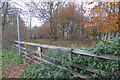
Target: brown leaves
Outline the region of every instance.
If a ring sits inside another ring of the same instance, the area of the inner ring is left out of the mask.
[[[4,66],[6,66],[6,68],[4,68],[4,73],[3,71],[4,74],[9,73],[9,76],[6,78],[17,78],[18,75],[20,75],[18,74],[22,72],[22,68],[23,64],[15,64],[14,66],[9,64]]]
[[[58,19],[60,23],[65,23],[71,20],[77,22],[81,21],[80,20],[80,18],[77,18],[80,16],[80,12],[78,9],[77,11],[77,5],[74,3],[68,3],[66,6],[61,8],[58,14],[57,21]],[[86,11],[84,10],[81,11],[84,15],[85,12],[86,14]]]

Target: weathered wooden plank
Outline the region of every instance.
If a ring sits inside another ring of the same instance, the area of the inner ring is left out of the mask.
[[[26,58],[30,60],[30,61],[34,61],[32,59],[26,56]],[[37,63],[39,62],[35,61],[33,62]]]
[[[57,65],[52,62],[45,60],[39,57],[33,56],[36,58],[44,62],[55,66],[59,68],[61,68],[65,70],[67,70],[67,68],[60,65]]]
[[[57,67],[62,69],[67,70],[71,73],[78,76],[79,77],[84,79],[88,79],[89,78],[90,79],[92,77],[88,76],[82,75],[78,73],[71,70],[69,70],[65,67],[59,65],[55,65],[55,64],[51,62],[38,57],[34,56],[36,58],[46,63],[51,64]]]
[[[20,48],[24,50],[26,50],[26,48],[24,47],[19,46],[21,47]],[[18,45],[13,44],[13,46],[18,47],[19,47]]]
[[[80,74],[71,70],[69,70],[69,72],[75,75],[76,75],[81,78],[87,80],[93,80],[93,78],[89,76],[83,75]]]
[[[75,67],[82,69],[87,70],[94,73],[101,74],[100,72],[102,72],[109,76],[110,75],[112,75],[108,72],[106,72],[102,70],[98,69],[93,69],[93,68],[82,65],[81,65],[74,63],[73,62],[72,66]],[[42,55],[50,58],[54,60],[61,61],[59,62],[69,63],[69,61],[65,61],[61,59],[55,57],[48,54],[41,53],[40,55]],[[36,51],[32,51],[32,52],[38,54],[38,55],[40,54]],[[30,55],[25,52],[25,51],[21,51],[27,55]],[[31,52],[31,51],[30,51],[30,52]]]
[[[90,67],[85,66],[74,63],[73,62],[72,66],[75,67],[89,71],[94,73],[101,74],[100,72],[104,72],[105,74],[109,76],[110,75],[112,75],[108,72],[106,72],[102,70],[98,69],[94,69]],[[52,59],[55,60],[66,63],[69,63],[69,61],[65,61],[51,56],[45,55],[42,53],[43,55]]]
[[[106,54],[100,54],[98,55],[84,50],[74,49],[72,52],[74,53],[81,54],[89,56],[93,56],[106,59],[113,60],[120,60],[120,57],[112,55]]]
[[[52,59],[55,60],[62,62],[66,62],[64,60],[57,58],[48,54],[43,53],[39,54],[42,55]]]
[[[29,49],[24,47],[20,47],[20,49],[25,50],[23,51],[28,52],[26,54],[29,52],[33,52],[33,51]],[[19,46],[14,44],[15,47],[19,47]],[[21,52],[25,53],[22,51],[21,51]],[[35,50],[35,52],[36,52],[36,51]]]
[[[78,76],[79,77],[84,79],[92,78],[88,76],[82,75],[78,73],[71,70],[69,70],[67,68],[59,65],[54,64],[53,62],[48,61],[41,58],[39,57],[34,56],[36,58],[46,63],[51,64],[59,68],[65,69],[64,70],[67,70],[73,74]],[[46,54],[43,53],[40,54],[43,55],[47,57],[51,57],[51,56],[46,56]],[[57,60],[61,61],[60,59],[55,58]],[[29,57],[25,57],[31,60]],[[23,51],[25,53],[28,54],[25,51]],[[65,62],[69,63],[67,61],[64,61]],[[54,58],[53,58],[54,59]],[[63,61],[63,60],[62,60]]]
[[[99,69],[95,69],[85,66],[74,63],[74,64],[71,65],[74,67],[76,67],[82,69],[87,70],[94,73],[100,74],[100,72],[103,72],[107,75],[112,75],[109,73]],[[49,55],[47,54],[41,53],[41,55],[48,57],[54,60],[56,60],[62,62],[68,63],[70,61],[65,61],[57,58]],[[41,60],[45,60],[43,61],[49,64],[54,64],[50,62],[43,59]],[[27,54],[24,50],[23,52]],[[35,51],[34,50],[34,52],[35,52]],[[36,52],[37,52],[37,51],[36,50]],[[30,58],[29,57],[29,59],[30,59]],[[59,67],[60,69],[60,66]],[[80,77],[80,76],[79,75],[79,77]],[[83,77],[83,76],[82,75],[82,77]]]
[[[44,48],[55,49],[59,50],[70,51],[71,49],[72,48],[61,47],[49,45],[40,44],[34,43],[24,42],[20,42],[20,44],[23,44],[35,46]],[[17,43],[18,43],[18,41],[14,41]]]
[[[105,73],[107,77],[108,76],[113,75],[111,73],[98,69],[94,69],[90,67],[78,64],[74,63],[73,62],[72,66],[75,67],[85,70],[98,74],[102,75],[101,74],[101,73]]]
[[[27,56],[28,55],[30,55],[26,52],[24,51],[20,51],[23,53]]]
[[[74,63],[73,62],[72,66],[75,67],[89,71],[94,73],[101,74],[101,72],[104,73],[108,76],[112,75],[108,72],[106,72],[102,70],[98,69],[94,69],[90,67],[82,65],[81,65]],[[69,61],[67,61],[57,58],[53,56],[51,56],[48,54],[41,53],[41,55],[45,56],[54,60],[61,61],[59,62],[69,63]]]

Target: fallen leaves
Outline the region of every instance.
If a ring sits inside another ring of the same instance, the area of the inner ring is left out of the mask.
[[[3,73],[6,74],[6,73],[10,75],[6,78],[17,78],[17,76],[21,73],[23,69],[21,68],[25,65],[21,64],[14,64],[16,65],[11,66],[13,65],[3,65],[8,67],[4,68],[2,69],[4,69]],[[25,67],[26,70],[28,67]],[[4,74],[4,76],[5,76],[5,75]]]

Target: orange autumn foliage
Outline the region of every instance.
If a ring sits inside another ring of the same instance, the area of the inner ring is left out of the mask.
[[[103,3],[101,5],[101,3],[96,6],[89,11],[92,13],[90,13],[88,18],[87,21],[86,20],[84,24],[85,26],[83,27],[87,29],[90,34],[92,30],[95,31],[96,29],[96,32],[106,32],[117,31],[118,29],[118,9],[117,11],[118,7],[117,5],[119,4],[117,2],[111,3],[113,2],[105,3],[107,2]]]

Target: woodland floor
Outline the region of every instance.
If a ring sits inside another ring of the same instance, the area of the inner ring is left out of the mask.
[[[22,70],[22,68],[23,64],[15,64],[14,66],[10,65],[4,65],[4,67],[7,67],[3,69],[5,70],[4,73],[9,75],[6,77],[8,78],[16,78],[18,75]],[[4,74],[3,76],[5,76]]]
[[[56,45],[57,46],[58,45],[66,47],[70,47],[71,45],[76,44],[76,47],[86,46],[93,47],[96,42],[98,42],[98,40],[92,40],[88,39],[84,40],[68,40],[56,39],[57,40],[52,40],[52,45]],[[38,43],[43,44],[49,44],[49,39],[35,39],[33,40],[25,40],[28,42]]]
[[[19,74],[21,74],[23,70],[23,69],[27,69],[27,67],[20,62],[19,61],[17,54],[18,53],[14,53],[10,51],[6,51],[2,53],[2,69],[1,67],[2,71],[2,76],[1,76],[3,79],[4,80],[4,78],[18,78],[19,76]],[[6,55],[3,54],[7,53],[6,54]],[[12,56],[12,57],[11,58],[11,56]]]

